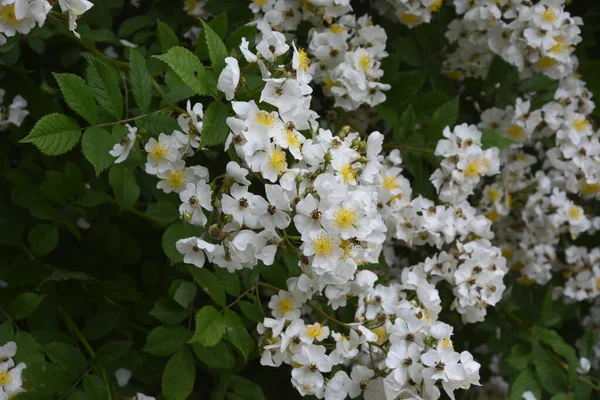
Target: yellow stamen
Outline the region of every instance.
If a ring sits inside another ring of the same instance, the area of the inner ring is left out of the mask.
[[[555,12],[550,8],[546,8],[542,15],[543,20],[549,23],[553,23],[557,20],[557,16]]]
[[[361,56],[359,60],[359,65],[362,70],[367,71],[371,68],[371,57],[367,54],[365,54]]]
[[[165,145],[160,143],[156,143],[154,147],[152,148],[148,154],[148,157],[155,161],[159,161],[163,160],[167,157],[168,153],[168,149]]]
[[[464,175],[469,178],[474,178],[480,176],[482,172],[482,162],[479,160],[470,160],[464,170]]]
[[[274,124],[277,118],[276,116],[272,114],[265,111],[260,111],[255,117],[256,122],[269,128],[271,128]]]
[[[332,24],[330,28],[333,33],[337,33],[336,34],[345,32],[345,30],[343,27],[343,26],[336,24],[333,25]]]
[[[350,184],[354,182],[356,178],[356,171],[348,164],[344,164],[340,170],[340,174],[341,174],[343,179],[346,184]]]
[[[419,17],[417,15],[410,13],[403,13],[400,17],[401,22],[407,25],[412,25],[418,22],[419,21]]]
[[[307,336],[308,336],[314,339],[318,339],[323,333],[323,327],[318,323],[316,323],[311,325],[307,325],[306,330]]]
[[[20,21],[16,18],[15,9],[15,3],[13,3],[0,7],[0,20],[2,20],[5,24],[10,25],[18,25]]]
[[[444,338],[442,342],[442,349],[443,349],[450,347],[453,351],[453,344],[450,338]]]
[[[503,248],[502,251],[502,256],[507,259],[511,259],[512,258],[514,253],[512,248]]]
[[[284,135],[289,147],[293,148],[297,148],[300,147],[301,143],[302,143],[298,137],[298,136],[294,131],[290,129],[286,129]]]
[[[596,194],[600,191],[600,184],[589,184],[585,183],[584,185],[583,183],[582,191],[583,195],[587,195]]]
[[[568,210],[568,214],[572,219],[576,220],[580,219],[583,214],[583,212],[581,208],[575,205],[571,205]]]
[[[279,174],[281,174],[287,170],[286,153],[280,149],[277,148],[272,151],[269,162],[270,166],[274,170]]]
[[[378,338],[377,340],[377,344],[381,345],[387,341],[389,336],[387,331],[385,327],[383,326],[377,327],[379,328],[374,329],[374,333],[376,334]]]
[[[170,170],[167,172],[168,178],[167,176],[166,182],[169,186],[176,190],[181,190],[185,187],[186,183],[186,173],[182,170]]]
[[[396,177],[390,176],[385,176],[383,180],[383,185],[386,190],[391,191],[394,189],[401,187]]]
[[[457,70],[455,71],[450,71],[445,73],[445,76],[449,78],[454,80],[458,80],[462,79],[462,72]]]
[[[521,140],[525,137],[525,133],[524,129],[519,126],[520,125],[513,124],[509,127],[508,131],[508,135],[513,139],[517,140]]]
[[[338,210],[334,212],[336,226],[342,229],[348,229],[354,226],[357,220],[356,212],[354,209],[341,206]]]
[[[310,59],[308,55],[304,49],[303,48],[299,48],[298,50],[298,54],[299,64],[300,69],[306,72],[308,69],[310,65]]]
[[[443,4],[443,0],[437,0],[429,6],[429,11],[432,12],[438,12]]]
[[[279,303],[276,308],[277,308],[277,310],[283,314],[285,314],[294,310],[294,303],[292,299],[288,297],[285,297],[280,299]]]
[[[590,124],[588,120],[584,118],[580,118],[573,121],[573,127],[580,133],[584,131]]]
[[[494,223],[495,222],[499,219],[500,216],[496,210],[492,210],[486,214],[486,218],[487,218],[492,222]]]
[[[320,235],[310,243],[314,247],[316,256],[321,257],[327,257],[334,253],[335,247],[333,240],[329,236],[325,235]]]
[[[7,370],[3,370],[5,371],[0,371],[0,386],[8,384],[10,382],[10,378],[9,374]]]
[[[488,190],[488,196],[491,202],[494,203],[498,202],[500,200],[501,196],[501,191],[498,189],[494,187],[493,187]]]
[[[557,62],[556,60],[550,57],[546,56],[538,60],[536,64],[539,67],[537,68],[544,69],[549,68],[555,65]]]

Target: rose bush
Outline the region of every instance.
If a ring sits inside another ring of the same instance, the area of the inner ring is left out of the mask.
[[[600,195],[600,133],[594,100],[600,93],[596,41],[600,5],[560,0],[375,0],[355,3],[347,0],[162,1],[0,0],[0,119],[2,163],[0,223],[0,399],[236,399],[308,398],[373,400],[459,398],[590,399],[599,396],[600,263],[598,199]]]

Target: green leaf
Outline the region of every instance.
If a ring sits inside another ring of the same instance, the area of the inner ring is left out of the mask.
[[[18,351],[14,358],[16,364],[23,362],[28,366],[45,362],[45,356],[42,350],[42,346],[28,333],[24,331],[18,331],[14,338]]]
[[[595,349],[596,345],[598,339],[594,329],[588,329],[581,338],[579,342],[579,350],[580,356],[589,359],[592,363],[596,357]]]
[[[118,75],[113,69],[102,61],[93,56],[87,55],[86,58],[88,62],[86,70],[86,79],[91,89],[98,104],[102,107],[117,119],[121,118],[123,110],[123,98],[120,87]]]
[[[181,350],[184,346],[187,340],[189,340],[191,335],[189,331],[182,326],[178,325],[173,326],[161,326],[157,327],[150,332],[147,338],[146,344],[144,347],[144,351],[155,356],[167,356],[175,353]]]
[[[574,348],[567,343],[557,332],[546,328],[536,327],[532,328],[532,335],[539,335],[539,340],[543,343],[550,347],[552,351],[566,359],[568,363],[569,374],[572,386],[575,384],[576,376],[576,370],[579,364],[579,360]]]
[[[183,307],[188,307],[195,298],[197,293],[197,288],[195,284],[185,281],[181,281],[174,294],[173,293],[173,298],[177,303]]]
[[[76,378],[86,370],[87,364],[86,360],[82,353],[76,348],[67,344],[56,342],[50,342],[43,347],[50,360],[64,369],[67,375],[72,378]]]
[[[61,74],[53,73],[54,76],[58,83],[66,103],[74,111],[88,122],[94,125],[97,121],[98,112],[93,92],[81,77],[73,74]]]
[[[203,21],[202,22],[204,29],[204,33],[212,66],[214,71],[215,75],[219,74],[224,67],[225,63],[224,59],[229,55],[225,46],[225,45],[221,39],[213,30],[208,24]]]
[[[513,367],[518,370],[526,369],[530,360],[530,352],[527,347],[523,344],[517,344],[511,348],[510,355],[506,359],[507,363]]]
[[[570,400],[572,397],[569,395],[565,393],[560,393],[553,395],[551,398],[551,400]]]
[[[179,214],[176,206],[172,204],[165,202],[158,202],[149,204],[146,210],[146,214],[155,220],[163,224],[169,224],[175,221],[179,218]]]
[[[115,198],[121,211],[133,208],[140,194],[140,188],[136,180],[133,167],[124,163],[113,165],[109,172],[109,183],[113,190]]]
[[[225,143],[230,130],[226,122],[226,120],[229,115],[229,107],[221,102],[219,101],[215,101],[210,104],[205,113],[201,136],[201,146],[213,146]]]
[[[131,347],[132,342],[126,341],[115,341],[103,344],[97,351],[95,357],[95,362],[101,365],[105,365],[116,362],[124,356]]]
[[[248,332],[241,319],[236,313],[228,309],[224,310],[224,320],[227,327],[225,338],[238,349],[247,362],[250,354],[254,348],[254,341],[252,337]]]
[[[482,138],[481,140],[483,149],[487,149],[492,147],[496,147],[499,149],[504,149],[512,144],[516,144],[517,142],[502,135],[489,128],[482,128]]]
[[[164,324],[175,325],[181,323],[184,319],[188,317],[189,313],[188,311],[184,309],[178,304],[170,298],[166,298],[157,301],[154,305],[152,309],[149,314]]]
[[[198,227],[188,224],[175,223],[167,228],[162,238],[162,247],[165,254],[173,263],[183,262],[183,255],[178,252],[176,248],[176,242],[180,239],[201,235],[203,231]]]
[[[257,322],[261,322],[264,320],[264,316],[261,312],[259,307],[255,304],[251,303],[247,301],[239,301],[238,304],[244,316],[252,321]]]
[[[118,33],[119,37],[127,37],[132,35],[136,32],[144,28],[153,24],[155,20],[155,18],[149,15],[137,15],[127,19],[120,25]]]
[[[79,141],[81,134],[80,127],[76,121],[62,114],[50,114],[41,118],[36,124],[28,136],[22,139],[19,143],[32,143],[43,153],[47,155],[58,155],[66,153],[74,147]]]
[[[429,124],[426,130],[427,139],[431,142],[437,142],[442,136],[443,131],[446,127],[450,127],[451,129],[458,119],[459,107],[459,98],[456,97],[443,105],[435,111]]]
[[[23,370],[23,376],[26,381],[30,383],[33,388],[46,394],[53,395],[58,395],[67,391],[72,383],[72,381],[69,376],[66,376],[62,367],[51,363],[37,363],[39,364],[29,365]],[[52,396],[54,399],[61,396]]]
[[[158,37],[162,52],[165,53],[172,48],[179,45],[179,41],[177,36],[171,27],[162,21],[158,21],[157,30]]]
[[[192,354],[185,347],[171,357],[167,363],[162,376],[162,390],[164,395],[167,400],[182,400],[186,399],[193,389],[195,378],[195,367]]]
[[[6,306],[6,310],[9,315],[14,319],[18,320],[26,318],[32,314],[37,308],[46,296],[41,294],[34,293],[28,292],[24,292],[16,295],[16,297]]]
[[[530,390],[534,394],[537,399],[541,399],[541,390],[531,370],[527,369],[519,374],[511,384],[510,389],[510,400],[523,400],[522,394]]]
[[[222,268],[215,268],[214,273],[218,278],[226,292],[233,296],[239,296],[240,292],[240,285],[239,278],[236,273],[229,273],[226,269]]]
[[[219,279],[215,275],[205,268],[198,268],[194,266],[188,266],[188,270],[202,290],[206,292],[218,305],[225,306],[226,302],[226,297],[225,290]]]
[[[115,141],[108,131],[95,127],[90,127],[84,132],[81,143],[82,147],[82,151],[87,160],[93,165],[97,175],[98,175],[110,166],[114,162],[114,157],[109,154],[109,152],[115,144]]]
[[[14,336],[14,332],[13,323],[10,319],[6,320],[0,324],[0,342],[5,343],[10,342],[8,341],[13,341]]]
[[[95,375],[91,375],[89,374],[84,376],[83,383],[83,387],[86,394],[90,400],[105,400],[109,398],[107,390],[107,387],[102,379]]]
[[[54,250],[58,243],[59,237],[59,233],[55,225],[48,224],[38,224],[29,232],[28,237],[29,247],[32,253],[37,256],[42,257],[47,255]]]
[[[265,400],[265,398],[261,388],[258,384],[251,381],[243,377],[234,375],[230,378],[228,387],[232,391],[240,396],[245,400]]]
[[[568,380],[566,374],[563,369],[554,362],[550,360],[546,361],[547,360],[534,359],[535,369],[541,385],[544,389],[550,393],[558,393],[568,388]]]
[[[395,55],[403,62],[408,65],[416,67],[422,65],[423,61],[417,44],[414,39],[407,37],[401,37],[394,40],[391,45],[396,51]]]
[[[254,39],[256,36],[256,26],[252,25],[242,25],[233,31],[229,36],[226,41],[226,45],[228,49],[236,48],[240,45],[242,37],[245,37],[250,43],[254,43]]]
[[[196,330],[194,335],[189,342],[193,343],[197,342],[208,347],[215,346],[221,339],[225,333],[226,329],[223,317],[221,315],[213,306],[206,306],[197,312],[195,320],[196,322]]]
[[[198,359],[209,367],[213,368],[231,370],[235,364],[235,358],[229,346],[223,340],[213,347],[206,347],[196,343],[192,344],[192,350]]]
[[[215,91],[216,86],[214,82],[208,74],[200,60],[190,51],[180,46],[170,48],[166,54],[154,56],[163,61],[173,69],[173,70],[186,85],[193,89],[196,94],[205,95]]]
[[[121,314],[115,310],[108,309],[100,312],[98,314],[89,316],[88,317],[84,326],[83,333],[86,338],[90,340],[97,340],[102,338],[109,334],[116,326],[118,324]]]
[[[399,144],[405,142],[414,130],[414,126],[416,122],[416,118],[413,107],[410,103],[400,117],[398,129],[394,131],[394,137]]]
[[[152,78],[148,70],[145,59],[138,50],[131,48],[130,50],[130,79],[133,96],[137,104],[143,112],[146,112],[149,108],[152,96]]]

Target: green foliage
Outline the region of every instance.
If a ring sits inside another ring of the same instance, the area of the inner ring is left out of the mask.
[[[146,112],[149,108],[152,96],[152,78],[146,66],[146,61],[140,52],[135,49],[130,49],[129,53],[130,55],[130,74],[131,86],[134,98],[136,102],[142,111]]]
[[[98,175],[109,167],[113,163],[114,159],[109,153],[116,142],[109,132],[103,129],[95,127],[89,127],[84,133],[81,140],[82,152],[85,157],[93,166],[96,171],[96,175]]]
[[[217,89],[213,77],[208,73],[203,65],[197,57],[190,51],[180,46],[176,46],[169,49],[167,53],[155,57],[163,61],[174,71],[184,84],[193,90],[196,94],[205,95],[212,93]]]
[[[49,114],[38,121],[30,134],[21,140],[21,143],[32,143],[43,153],[47,155],[59,155],[67,152],[73,148],[79,141],[81,134],[80,128],[76,121],[64,115],[58,114]]]
[[[76,75],[75,74],[54,74],[64,98],[69,107],[88,122],[94,125],[97,121],[98,113],[93,91],[90,88],[83,79]]]

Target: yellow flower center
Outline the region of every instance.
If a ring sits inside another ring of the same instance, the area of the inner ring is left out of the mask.
[[[261,6],[265,5],[267,2],[267,0],[253,0],[254,4],[260,7]]]
[[[443,0],[437,0],[429,6],[429,11],[432,12],[438,12],[443,4]]]
[[[0,385],[5,385],[9,383],[10,382],[10,378],[9,374],[7,370],[3,370],[5,371],[0,371]]]
[[[5,24],[12,25],[16,25],[20,22],[19,21],[16,17],[15,12],[15,3],[14,3],[1,7],[0,8],[0,18]]]
[[[299,139],[297,134],[292,130],[290,129],[286,129],[284,135],[289,147],[296,148],[300,147],[301,143],[300,139]]]
[[[170,170],[166,173],[168,174],[166,181],[167,184],[174,189],[181,190],[185,187],[186,183],[186,173],[182,170]]]
[[[314,339],[316,339],[321,336],[323,332],[323,328],[322,327],[319,323],[316,323],[311,325],[307,325],[306,332],[308,336]]]
[[[422,309],[423,313],[425,317],[425,320],[426,324],[430,324],[432,321],[431,317],[427,310],[426,309]]]
[[[335,222],[336,226],[342,229],[347,229],[353,227],[357,220],[356,212],[354,209],[341,206],[334,214],[335,218]]]
[[[355,249],[355,245],[348,240],[342,240],[340,246],[343,249],[344,253],[343,259],[352,259],[355,255],[356,254]]]
[[[588,120],[584,118],[580,118],[575,120],[574,119],[573,126],[578,132],[583,132],[590,124]]]
[[[385,176],[383,180],[383,185],[386,190],[391,191],[394,189],[401,187],[396,177],[390,176]]]
[[[371,57],[367,54],[365,54],[361,56],[359,60],[359,65],[362,70],[367,71],[370,69],[371,65]]]
[[[511,194],[507,194],[506,197],[507,204],[509,208],[512,207],[512,196]]]
[[[341,85],[337,82],[329,78],[327,78],[324,82],[325,87],[329,90],[330,90],[335,86],[339,86]]]
[[[509,127],[508,131],[508,135],[513,139],[517,140],[521,140],[525,137],[525,133],[524,129],[519,126],[520,125],[513,124]]]
[[[446,337],[446,338],[443,339],[441,348],[444,349],[450,347],[452,350],[453,348],[453,344],[451,340],[451,339]]]
[[[287,170],[286,153],[280,149],[274,149],[271,154],[269,162],[270,166],[274,170],[279,174],[281,174]]]
[[[501,191],[498,189],[494,187],[493,187],[488,190],[488,196],[491,202],[494,203],[498,202],[500,200],[501,196]]]
[[[314,247],[316,256],[323,257],[329,256],[334,253],[335,247],[333,241],[329,236],[325,235],[320,235],[310,243]]]
[[[341,174],[343,179],[346,184],[350,184],[354,182],[356,178],[356,171],[349,165],[351,164],[344,164],[340,170],[340,174]]]
[[[462,72],[457,70],[453,71],[450,71],[445,73],[445,76],[451,79],[456,80],[460,80],[462,77]]]
[[[479,160],[470,160],[464,170],[464,175],[469,178],[474,178],[480,176],[482,172],[482,162]]]
[[[511,259],[514,253],[513,249],[506,247],[508,248],[504,248],[500,251],[502,252],[502,256],[507,259]]]
[[[582,189],[582,193],[585,195],[589,195],[598,193],[600,190],[600,184],[590,184],[584,183]]]
[[[384,326],[380,326],[374,330],[374,333],[378,336],[377,343],[381,345],[387,341],[389,336]]]
[[[486,218],[488,218],[491,222],[495,222],[498,220],[499,216],[498,212],[496,210],[492,210],[486,214]]]
[[[555,38],[555,44],[550,48],[550,52],[555,53],[560,53],[565,50],[569,48],[569,46],[565,44],[565,40],[563,37],[559,36]]]
[[[578,220],[583,214],[582,209],[579,207],[575,205],[573,205],[569,207],[568,212],[569,217],[575,220]]]
[[[150,158],[155,161],[159,161],[163,160],[167,157],[168,153],[168,149],[165,145],[160,143],[156,143],[156,145],[152,148],[148,154],[149,158]]]
[[[333,25],[332,24],[330,28],[333,33],[337,33],[336,34],[345,32],[345,30],[343,27],[343,26],[336,24]]]
[[[549,23],[553,23],[557,20],[557,16],[555,12],[550,8],[546,8],[542,15],[543,20]]]
[[[556,60],[550,57],[546,56],[538,60],[537,63],[538,68],[543,69],[549,68],[555,65],[557,62]]]
[[[596,287],[599,291],[600,289],[600,278],[599,276],[596,280]]]
[[[410,13],[403,13],[400,17],[400,21],[403,23],[407,25],[411,25],[414,24],[418,22],[419,18],[417,15]]]
[[[271,128],[274,124],[277,118],[276,116],[272,114],[265,111],[260,111],[255,117],[255,121],[260,124],[269,128]]]
[[[285,298],[281,298],[279,303],[277,306],[277,310],[283,314],[285,314],[294,310],[294,303],[292,299],[288,297],[283,297]]]
[[[310,59],[307,53],[303,48],[299,48],[298,50],[298,54],[299,64],[300,69],[306,72],[308,69],[310,65]]]

